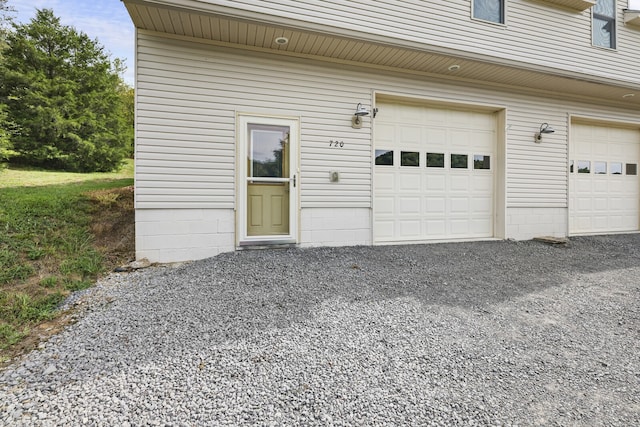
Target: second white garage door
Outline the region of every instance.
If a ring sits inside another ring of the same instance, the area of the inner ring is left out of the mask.
[[[640,182],[639,178],[640,150],[640,130],[634,129],[577,122],[572,124],[570,149],[569,192],[570,196],[569,211],[569,234],[586,234],[637,231],[640,229]]]
[[[476,112],[409,104],[378,102],[379,111],[375,120],[374,199],[374,241],[378,243],[459,239],[489,238],[494,236],[496,144],[496,117],[494,113]]]

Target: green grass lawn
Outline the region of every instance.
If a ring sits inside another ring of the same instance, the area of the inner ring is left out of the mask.
[[[120,172],[84,174],[42,171],[21,168],[0,170],[0,362],[4,350],[8,349],[30,333],[31,328],[40,322],[51,320],[56,314],[56,307],[70,292],[90,286],[105,268],[103,256],[95,246],[89,226],[92,216],[92,202],[87,194],[94,191],[125,187],[133,184],[133,161],[129,161]]]
[[[89,181],[102,180],[129,179],[133,177],[133,160],[128,160],[120,171],[108,173],[84,173],[63,172],[40,170],[29,168],[12,167],[4,170],[0,169],[0,189],[10,187],[25,187],[55,185],[70,183],[80,183]]]

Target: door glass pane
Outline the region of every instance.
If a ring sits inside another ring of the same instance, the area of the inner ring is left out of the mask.
[[[597,174],[606,174],[606,162],[601,162],[597,161],[595,162],[594,163],[594,173]]]
[[[490,156],[486,155],[474,155],[474,169],[490,169]]]
[[[570,160],[569,172],[572,173],[574,172],[574,160]]]
[[[626,175],[637,175],[637,164],[626,164]]]
[[[427,153],[427,162],[426,166],[429,167],[444,168],[445,159],[444,157],[444,153]]]
[[[590,163],[589,161],[578,161],[578,173],[590,173],[591,168]]]
[[[290,180],[290,126],[249,123],[247,127],[247,176],[252,179],[246,181],[246,229],[247,237],[264,236],[290,236]],[[274,180],[275,177],[282,181]]]
[[[610,163],[610,174],[615,175],[621,175],[622,173],[622,163]]]
[[[393,151],[391,150],[375,150],[375,164],[378,165],[383,165],[392,166],[393,164]]]
[[[249,138],[248,143],[248,177],[289,178],[288,164],[289,138],[289,126],[284,126],[249,124],[248,127]]]
[[[462,154],[451,154],[451,168],[468,168],[468,155]]]
[[[402,151],[401,154],[401,166],[410,166],[415,167],[419,166],[419,153],[417,152],[408,152]]]

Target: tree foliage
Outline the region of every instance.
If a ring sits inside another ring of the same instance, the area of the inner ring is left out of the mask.
[[[0,103],[0,164],[8,159],[8,158],[11,153],[11,144],[9,136],[9,132],[10,124],[7,117],[6,105]],[[8,32],[8,27],[12,20],[11,12],[14,10],[8,5],[8,0],[0,0],[0,65],[3,60],[1,51],[6,47],[6,36]]]
[[[135,132],[134,128],[135,116],[135,88],[124,86],[121,91],[121,95],[123,102],[123,112],[126,125],[127,155],[128,157],[133,158],[135,149],[134,142],[134,136]]]
[[[112,62],[98,42],[72,27],[62,25],[51,9],[37,10],[36,16],[28,24],[16,25],[7,36],[7,46],[3,53],[3,61],[0,71],[0,98],[7,108],[7,119],[15,126],[10,137],[16,154],[12,161],[50,168],[84,172],[93,171],[108,171],[117,168],[128,153],[127,120],[125,116],[123,92],[127,89],[120,76],[123,70],[122,63],[117,59]]]
[[[12,22],[12,14],[15,10],[8,4],[8,0],[0,0],[0,37],[5,36],[8,29],[8,25]]]

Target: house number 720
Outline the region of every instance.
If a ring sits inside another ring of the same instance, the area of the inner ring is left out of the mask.
[[[344,141],[332,140],[330,140],[330,142],[329,146],[335,148],[343,148],[344,146]]]

